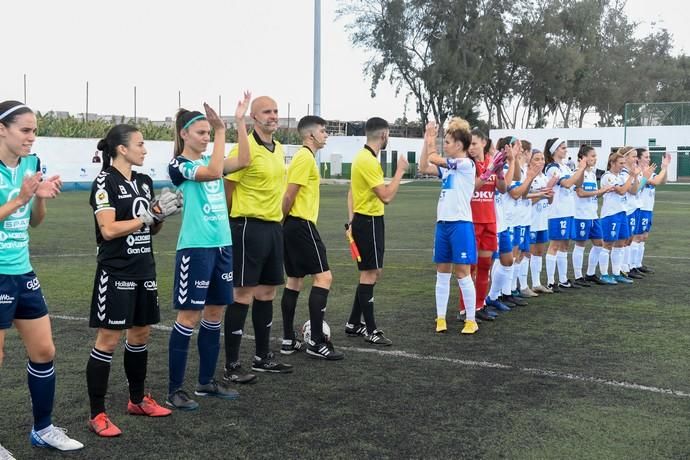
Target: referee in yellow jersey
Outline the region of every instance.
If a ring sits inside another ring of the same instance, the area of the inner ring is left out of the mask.
[[[407,160],[401,155],[398,159],[395,175],[389,184],[384,184],[384,176],[378,156],[380,151],[386,148],[389,136],[389,126],[385,119],[375,117],[369,119],[365,124],[366,143],[353,160],[351,171],[351,184],[348,196],[349,230],[359,249],[361,260],[357,265],[360,272],[359,283],[356,290],[351,314],[345,329],[346,334],[351,337],[364,336],[367,342],[378,345],[392,345],[391,340],[384,336],[383,331],[376,326],[374,314],[374,287],[382,272],[385,241],[384,217],[384,205],[390,203],[398,192],[401,180],[408,166]],[[363,315],[364,323],[360,322]]]
[[[225,183],[233,245],[233,262],[234,302],[226,309],[224,329],[225,335],[226,363],[224,382],[247,383],[254,381],[255,376],[243,370],[240,364],[239,353],[243,330],[250,303],[252,303],[252,318],[256,339],[256,353],[252,362],[252,370],[257,372],[286,373],[292,372],[292,366],[274,361],[269,346],[276,286],[284,284],[283,265],[282,202],[285,185],[285,168],[283,146],[272,137],[278,127],[278,110],[276,102],[271,97],[263,96],[255,99],[251,104],[250,115],[254,121],[253,131],[248,135],[251,161],[248,167],[227,175]],[[238,155],[237,145],[230,153],[230,157]]]
[[[313,275],[313,282],[308,301],[310,324],[310,336],[305,338],[307,345],[306,353],[311,356],[328,360],[343,360],[343,353],[335,350],[329,338],[324,335],[322,328],[332,276],[327,259],[325,246],[316,227],[319,212],[320,186],[320,176],[315,157],[315,153],[326,145],[328,136],[325,120],[317,116],[305,116],[298,122],[298,131],[302,139],[302,146],[293,157],[288,169],[287,178],[287,188],[283,200],[283,212],[285,219],[283,224],[285,267],[287,283],[282,295],[281,306],[284,329],[281,354],[293,354],[301,348],[293,327],[297,301],[306,275]]]

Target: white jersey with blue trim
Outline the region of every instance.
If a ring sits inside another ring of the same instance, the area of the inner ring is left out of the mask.
[[[598,197],[596,196],[582,197],[576,196],[575,214],[573,215],[577,219],[586,220],[597,219]],[[598,190],[596,175],[594,168],[587,168],[584,173],[584,177],[582,185],[580,187],[587,192],[594,192]]]
[[[543,231],[548,229],[548,210],[549,206],[548,198],[541,198],[540,200],[530,205],[532,208],[530,228],[531,231]],[[544,174],[540,173],[532,182],[530,188],[530,193],[536,193],[547,186],[548,180]],[[531,199],[526,201],[530,203]]]
[[[562,181],[570,178],[573,174],[572,170],[563,163],[551,163],[546,166],[545,173],[548,181],[553,177],[557,177],[557,182],[553,185],[554,194],[552,202],[549,208],[549,218],[555,218],[570,217],[574,216],[575,206],[575,196],[574,187],[567,188],[560,185]]]
[[[627,194],[621,195],[614,191],[604,193],[601,211],[601,216],[602,218],[614,215],[626,211]],[[620,174],[616,174],[608,170],[601,178],[601,187],[603,188],[613,186],[623,186],[627,179]]]
[[[626,197],[624,204],[624,209],[627,214],[634,212],[637,207],[637,202],[636,195],[626,191],[625,197]],[[623,168],[619,175],[622,179],[624,184],[627,180],[630,175],[629,171],[625,168]]]
[[[531,224],[531,206],[525,211],[524,204],[525,201],[522,197],[514,198],[508,193],[506,197],[508,211],[505,213],[510,214],[510,226],[514,227],[519,226],[526,226]],[[523,168],[521,168],[520,180],[512,180],[507,190],[512,190],[521,186],[526,176]]]
[[[511,228],[519,224],[515,222],[517,211],[517,201],[512,198],[510,194],[506,192],[504,196],[502,201],[503,205],[503,216],[506,228]],[[512,178],[507,178],[507,173],[509,168],[509,164],[505,164],[503,168],[506,179],[508,190],[512,188]]]
[[[519,225],[524,226],[531,226],[532,214],[532,206],[531,199],[527,198],[520,198],[518,204],[518,209],[517,213],[520,221]],[[527,175],[527,165],[521,166],[521,177],[520,181],[522,185],[526,181]]]
[[[470,203],[474,191],[475,181],[475,166],[473,161],[468,158],[446,158],[447,167],[439,167],[439,176],[442,180],[442,188],[437,207],[437,221],[463,221],[472,222],[472,214]]]
[[[656,187],[648,182],[647,182],[644,187],[639,193],[640,209],[647,211],[653,211],[654,206],[655,202],[655,192]],[[653,173],[650,179],[654,178],[657,173]]]
[[[506,201],[508,194],[506,193],[502,193],[496,190],[494,194],[494,200],[496,219],[496,228],[497,234],[508,229],[507,221],[506,221],[504,209],[505,206],[504,203]]]

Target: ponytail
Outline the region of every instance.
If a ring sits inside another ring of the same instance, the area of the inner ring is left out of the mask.
[[[131,139],[132,133],[140,131],[135,127],[127,124],[119,124],[112,127],[108,132],[105,137],[98,142],[97,149],[102,152],[103,159],[101,171],[105,170],[111,166],[113,159],[117,157],[117,147],[121,145],[128,146]]]

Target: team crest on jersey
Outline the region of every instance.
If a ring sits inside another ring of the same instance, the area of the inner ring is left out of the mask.
[[[584,237],[585,235],[585,231],[583,230],[580,231],[580,236]]]
[[[108,204],[109,202],[109,198],[107,192],[104,190],[98,190],[96,193],[95,198],[96,204],[99,205]]]
[[[560,231],[562,236],[565,236],[566,232],[566,231],[565,229],[561,229],[561,231]]]

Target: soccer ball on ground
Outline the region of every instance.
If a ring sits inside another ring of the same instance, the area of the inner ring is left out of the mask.
[[[311,339],[311,324],[309,319],[304,324],[302,330],[302,334],[305,341],[310,345],[316,345]],[[329,327],[327,323],[323,320],[322,327],[324,336],[326,341],[330,341],[331,332]]]

